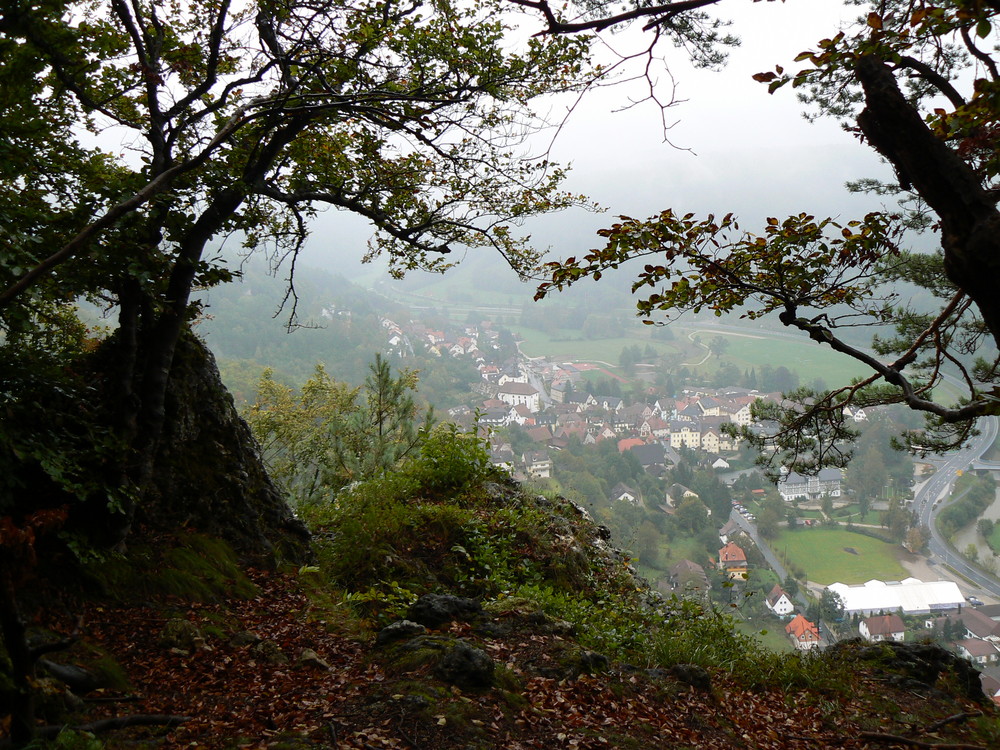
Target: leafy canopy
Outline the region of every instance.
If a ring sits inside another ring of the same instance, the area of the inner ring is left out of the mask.
[[[20,415],[60,391],[95,405],[89,426],[61,426],[59,439],[33,443],[22,420],[0,423],[0,464],[18,469],[3,486],[18,487],[38,475],[75,494],[88,460],[72,460],[63,446],[87,444],[95,436],[111,455],[84,495],[122,497],[121,534],[128,533],[136,499],[152,486],[157,452],[170,412],[166,393],[177,344],[199,312],[192,290],[229,281],[235,274],[214,255],[220,241],[232,236],[289,268],[288,307],[295,314],[294,264],[315,212],[330,207],[364,216],[376,231],[370,253],[385,253],[398,273],[414,268],[443,269],[453,248],[490,248],[522,268],[536,257],[518,227],[525,218],[583,202],[560,188],[565,171],[543,158],[529,158],[527,137],[550,125],[534,105],[539,96],[584,89],[604,72],[589,60],[589,39],[525,39],[514,32],[518,14],[503,0],[478,2],[371,0],[258,0],[250,3],[128,0],[55,0],[42,4],[14,0],[0,6],[0,343],[4,355],[3,403]],[[47,345],[65,322],[64,310],[84,297],[118,318],[97,357],[84,356],[93,342],[77,340],[82,370],[68,373],[69,360]],[[43,360],[54,377],[39,379]]]

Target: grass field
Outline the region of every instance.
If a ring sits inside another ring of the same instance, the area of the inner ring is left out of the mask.
[[[515,327],[523,339],[520,346],[523,353],[529,357],[544,356],[550,359],[570,359],[580,361],[606,362],[617,367],[623,347],[638,345],[644,352],[646,346],[650,346],[659,354],[674,353],[676,349],[671,343],[654,341],[649,338],[633,337],[624,337],[601,339],[579,339],[580,331],[565,331],[555,337],[530,328]],[[565,340],[560,340],[560,336],[566,336]]]
[[[800,341],[790,340],[780,340],[768,337],[755,338],[750,335],[739,335],[710,331],[700,331],[694,334],[695,340],[707,343],[718,336],[729,342],[722,358],[729,361],[742,370],[750,367],[775,366],[780,363],[798,375],[803,383],[821,377],[829,387],[847,384],[852,378],[870,374],[864,366],[844,356],[805,338]]]
[[[758,338],[747,335],[724,334],[712,331],[699,331],[693,334],[694,341],[706,342],[720,336],[728,341],[729,345],[721,356],[711,355],[702,367],[688,366],[692,370],[709,376],[724,362],[730,362],[741,370],[771,366],[780,363],[797,373],[803,383],[820,377],[830,387],[849,383],[851,378],[866,374],[864,368],[853,361],[804,338],[800,341]],[[580,331],[562,331],[553,336],[530,328],[516,327],[522,337],[521,350],[530,357],[543,356],[555,359],[608,362],[617,365],[622,349],[627,346],[638,345],[644,350],[648,344],[660,354],[678,353],[684,345],[691,346],[687,340],[688,331],[678,327],[676,343],[655,341],[647,337],[629,335],[603,339],[579,339]],[[700,348],[695,352],[689,352],[690,358],[700,360],[705,350]]]
[[[870,510],[863,517],[860,513],[860,506],[854,503],[837,509],[833,513],[833,517],[840,522],[845,523],[849,520],[853,523],[859,524],[876,525],[880,525],[882,518],[882,511]]]
[[[806,571],[808,580],[824,585],[839,581],[850,584],[863,583],[871,579],[901,580],[908,574],[898,560],[898,547],[873,538],[836,528],[811,528],[793,531],[783,530],[771,544],[772,549],[779,555],[786,553],[789,560]]]
[[[748,622],[744,620],[737,622],[736,630],[751,636],[758,641],[766,648],[777,653],[782,653],[794,651],[794,647],[784,631],[784,624],[774,620],[769,619],[765,622],[759,621]]]

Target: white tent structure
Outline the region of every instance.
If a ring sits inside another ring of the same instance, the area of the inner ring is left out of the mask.
[[[966,602],[956,583],[949,581],[925,582],[915,578],[908,578],[902,581],[892,581],[870,580],[864,584],[852,585],[837,582],[826,587],[839,595],[844,604],[846,614],[860,613],[866,616],[881,613],[901,612],[905,614],[926,614],[958,609]]]

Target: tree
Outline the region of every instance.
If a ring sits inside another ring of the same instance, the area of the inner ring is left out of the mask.
[[[653,523],[645,519],[640,525],[636,535],[636,551],[640,561],[647,566],[656,568],[660,567],[660,547],[661,535]]]
[[[858,456],[848,467],[845,479],[847,486],[854,491],[862,518],[867,514],[872,502],[880,496],[887,482],[888,476],[881,454],[876,450],[870,450]]]
[[[898,542],[902,542],[905,538],[907,532],[914,522],[914,514],[901,504],[898,498],[891,498],[888,509],[883,515],[882,525],[888,529],[890,538]]]
[[[717,356],[720,356],[726,352],[730,345],[729,340],[721,336],[716,336],[711,339],[707,345],[711,353]]]
[[[782,587],[789,597],[793,598],[799,594],[799,583],[793,576],[788,574],[783,582]]]
[[[58,368],[69,337],[56,341],[67,305],[84,296],[115,312],[118,327],[88,362],[96,371],[78,387],[78,400],[99,401],[99,424],[77,443],[111,446],[112,460],[101,460],[100,489],[88,494],[115,500],[108,526],[119,540],[129,532],[137,503],[149,487],[167,415],[166,393],[179,341],[198,312],[191,290],[227,281],[235,275],[212,256],[219,237],[236,235],[248,250],[264,248],[275,263],[286,260],[290,282],[284,304],[295,322],[294,262],[317,207],[330,206],[362,215],[378,230],[370,252],[385,253],[397,274],[416,267],[443,269],[452,247],[487,247],[503,253],[515,266],[533,259],[525,239],[511,228],[528,216],[580,202],[558,188],[564,172],[543,160],[525,160],[516,148],[527,133],[543,124],[530,108],[536,96],[579,88],[595,75],[586,58],[587,40],[534,40],[512,46],[507,32],[511,9],[501,0],[466,5],[355,1],[342,3],[264,0],[251,4],[57,2],[41,5],[8,2],[0,12],[0,82],[5,104],[0,125],[0,220],[4,249],[0,265],[0,327],[5,365],[13,370],[5,396],[14,406],[33,404],[42,363]],[[24,435],[9,421],[0,428],[0,454],[15,478],[36,471],[72,494],[81,486],[78,463],[66,458],[57,472],[41,444],[25,466]],[[105,133],[130,144],[126,154],[108,153],[91,136]],[[16,505],[15,493],[0,499],[3,513]],[[68,390],[65,376],[51,391]],[[78,336],[77,349],[95,346]]]
[[[674,519],[678,528],[684,531],[689,536],[694,536],[700,531],[707,528],[710,520],[705,505],[697,497],[686,497],[679,501],[674,515]]]
[[[601,233],[606,246],[546,265],[537,298],[637,258],[643,265],[633,285],[639,314],[655,325],[657,316],[706,309],[718,315],[734,313],[751,319],[774,313],[783,324],[871,368],[870,377],[829,391],[799,389],[787,394],[797,403],[759,407],[757,417],[775,420],[780,428],[768,437],[745,432],[746,439],[778,446],[775,464],[813,472],[824,464],[847,465],[853,428],[844,421],[844,407],[900,403],[927,416],[927,430],[904,433],[900,443],[922,453],[960,444],[970,433],[977,417],[1000,413],[1000,362],[994,355],[1000,340],[1000,300],[997,296],[1000,251],[997,135],[1000,107],[992,93],[1000,83],[1000,72],[992,39],[1000,3],[959,0],[883,0],[870,4],[855,26],[834,33],[797,57],[798,71],[781,67],[754,76],[772,92],[789,86],[798,89],[815,114],[835,117],[894,168],[896,181],[859,180],[853,188],[897,203],[895,210],[876,210],[859,219],[840,221],[803,214],[769,220],[759,233],[744,231],[732,214],[704,218],[668,209],[646,220],[625,216]],[[566,21],[544,0],[515,0],[542,12],[545,32],[554,35],[600,31],[637,21],[654,34],[682,26],[700,29],[703,60],[716,63],[725,40],[710,12],[721,0],[645,6],[621,12],[600,4],[580,20]],[[951,405],[931,396],[946,366],[958,373],[966,392]],[[874,339],[875,355],[844,334],[859,324],[894,326],[895,334]],[[890,287],[904,283],[924,288],[941,304],[937,310],[915,309]],[[937,231],[941,249],[932,255],[908,251],[909,232]]]
[[[524,159],[523,138],[546,124],[532,109],[538,96],[581,89],[601,74],[587,61],[588,40],[538,38],[515,43],[510,32],[511,10],[503,0],[470,3],[351,0],[341,3],[288,0],[150,3],[122,0],[13,2],[0,7],[0,380],[0,517],[18,528],[38,510],[71,506],[65,533],[89,532],[89,540],[115,546],[129,537],[139,510],[169,526],[185,515],[183,503],[237,516],[246,494],[170,493],[156,480],[164,470],[195,484],[198,468],[184,463],[171,448],[208,431],[183,384],[221,393],[213,360],[189,332],[199,313],[192,291],[228,281],[235,275],[215,256],[224,237],[265,252],[290,278],[284,305],[294,325],[296,298],[293,271],[311,216],[323,206],[348,211],[368,219],[377,231],[370,253],[387,255],[396,273],[419,267],[442,270],[452,249],[478,247],[500,252],[515,266],[535,258],[516,226],[527,217],[582,202],[558,188],[565,172],[544,159]],[[253,440],[234,415],[205,447],[200,462],[252,453]],[[83,297],[116,317],[112,334],[88,330],[74,317],[73,305]],[[293,521],[285,509],[244,519],[247,527],[265,518],[276,527]],[[248,494],[270,494],[270,480],[264,476]]]
[[[293,504],[308,503],[330,495],[348,483],[376,477],[418,449],[433,425],[432,410],[421,413],[412,396],[417,387],[416,373],[406,370],[394,377],[386,360],[377,354],[363,389],[354,389],[332,380],[321,364],[296,398],[290,388],[277,384],[266,370],[259,383],[257,398],[245,415],[264,451],[264,458],[273,477],[281,483]]]
[[[840,595],[829,589],[824,589],[820,597],[818,608],[818,612],[820,619],[827,621],[839,622],[843,619],[844,613],[844,603]]]
[[[824,493],[821,498],[821,509],[823,514],[828,518],[832,516],[834,505],[834,498],[828,493]]]
[[[772,539],[778,535],[781,523],[785,517],[786,506],[777,492],[767,494],[761,504],[761,508],[757,516],[756,526],[759,533],[766,538]]]
[[[912,526],[907,530],[904,545],[909,552],[916,553],[923,549],[924,546],[930,538],[929,531],[926,527],[916,526]]]

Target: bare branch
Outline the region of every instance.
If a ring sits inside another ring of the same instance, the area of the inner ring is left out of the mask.
[[[535,36],[550,34],[567,34],[585,31],[601,31],[640,18],[654,18],[643,28],[647,30],[661,25],[681,13],[717,4],[723,0],[686,0],[649,7],[635,9],[627,12],[589,21],[566,23],[558,20],[547,0],[510,0],[512,3],[539,11],[548,23],[548,27]]]

